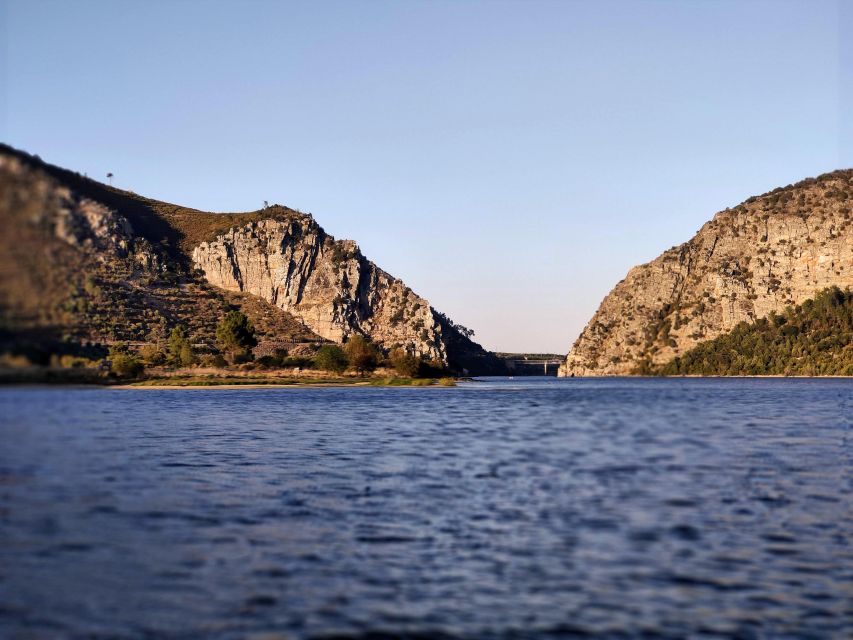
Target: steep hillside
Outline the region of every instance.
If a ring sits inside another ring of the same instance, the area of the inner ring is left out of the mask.
[[[789,307],[781,314],[774,313],[753,323],[740,323],[733,330],[710,341],[702,343],[652,372],[667,375],[838,375],[853,376],[853,292],[832,288],[821,292],[813,299],[795,307]]]
[[[152,242],[137,232],[127,218],[90,196],[111,195],[111,190],[76,176],[74,181],[63,181],[61,171],[57,177],[35,159],[4,149],[0,151],[0,218],[3,222],[3,232],[0,236],[0,352],[21,353],[36,361],[44,361],[52,355],[102,355],[110,344],[125,342],[133,344],[164,342],[172,326],[185,325],[201,353],[214,351],[216,323],[230,309],[240,309],[252,319],[261,339],[306,342],[323,340],[290,315],[266,303],[259,305],[245,297],[220,291],[186,269],[183,261],[167,242]],[[69,186],[69,182],[92,186],[91,193]],[[134,223],[144,228],[144,221],[135,216]],[[115,194],[107,200],[116,205]]]
[[[573,346],[559,375],[622,375],[653,370],[697,345],[734,329],[740,322],[751,322],[813,297],[818,291],[834,285],[843,288],[853,285],[853,170],[833,172],[754,197],[733,208],[717,213],[690,241],[669,250],[651,262],[634,268],[606,297]]]
[[[261,331],[261,339],[302,342],[330,340],[339,342],[354,334],[364,334],[386,350],[400,345],[426,359],[438,360],[459,370],[494,371],[500,363],[402,283],[366,259],[352,241],[335,241],[309,215],[278,205],[256,212],[233,214],[207,213],[154,200],[105,185],[0,144],[0,218],[4,223],[0,255],[0,350],[27,347],[53,352],[121,341],[142,342],[160,341],[175,324],[187,324],[194,341],[213,350],[215,325],[227,308],[241,308]]]

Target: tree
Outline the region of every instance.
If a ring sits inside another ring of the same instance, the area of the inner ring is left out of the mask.
[[[474,336],[475,332],[460,324],[456,323],[446,315],[433,309],[432,310],[434,315],[436,316],[440,323],[443,323],[454,329],[467,338],[470,339]]]
[[[221,320],[216,331],[216,339],[223,351],[235,354],[249,352],[251,348],[257,345],[254,329],[245,314],[238,311],[229,311]]]
[[[323,345],[318,351],[314,360],[316,365],[319,369],[339,374],[344,372],[348,365],[348,359],[343,349],[336,345]]]
[[[372,343],[362,336],[357,334],[350,337],[344,346],[344,351],[346,354],[350,367],[354,369],[359,375],[373,371],[377,365],[377,354],[376,349]]]
[[[139,348],[139,354],[146,365],[151,366],[159,366],[164,365],[167,359],[166,355],[158,345],[154,344],[146,344]]]
[[[141,375],[144,371],[144,367],[142,363],[137,357],[127,353],[117,353],[111,356],[111,370],[118,376],[122,378],[135,378]]]
[[[168,340],[168,361],[171,366],[189,366],[194,363],[195,359],[193,351],[186,328],[181,325],[177,325],[172,331]]]
[[[405,377],[413,377],[417,375],[421,364],[420,359],[414,355],[410,354],[402,348],[396,348],[390,352],[389,359],[392,365],[398,374]]]
[[[108,172],[107,175],[107,176],[110,186],[112,186],[112,181],[113,177],[114,177],[112,172]]]
[[[196,363],[196,360],[194,352],[190,343],[188,341],[181,346],[179,357],[182,366],[190,366]]]

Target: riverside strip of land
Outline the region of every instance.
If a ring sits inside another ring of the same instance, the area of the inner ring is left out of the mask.
[[[455,386],[456,379],[452,377],[411,377],[395,375],[393,370],[380,369],[369,375],[336,375],[313,370],[245,371],[215,368],[207,368],[147,370],[144,376],[136,379],[116,378],[93,369],[53,367],[17,367],[13,368],[0,368],[0,384],[45,384],[109,386],[115,388],[146,388],[151,389],[174,388],[212,388],[291,387],[390,386],[428,387],[433,386]]]
[[[170,376],[172,377],[153,378],[142,381],[119,385],[115,388],[129,389],[212,388],[300,387],[307,388],[352,386],[383,387],[402,386],[417,387],[442,386],[444,387],[455,386],[456,382],[455,378],[400,378],[396,377],[374,378],[333,377],[325,378],[232,376]]]

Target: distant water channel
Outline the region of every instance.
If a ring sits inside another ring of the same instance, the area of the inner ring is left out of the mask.
[[[0,638],[260,638],[389,637],[454,638],[693,637],[843,638],[853,636],[853,380],[562,379],[484,379],[452,388],[402,388],[131,390],[19,388],[0,391]]]

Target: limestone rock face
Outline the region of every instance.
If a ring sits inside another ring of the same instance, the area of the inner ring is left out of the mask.
[[[301,216],[286,220],[261,220],[231,229],[212,240],[196,246],[192,253],[193,267],[202,270],[210,283],[223,289],[252,293],[294,315],[318,335],[339,343],[354,333],[361,333],[386,349],[399,345],[418,355],[447,362],[447,353],[443,326],[426,300],[416,295],[402,282],[380,269],[362,255],[357,245],[351,241],[336,241],[308,216]]]
[[[669,250],[651,262],[631,269],[606,297],[573,346],[560,370],[559,375],[623,375],[642,371],[645,364],[663,364],[696,345],[733,329],[739,322],[749,322],[813,297],[816,292],[833,284],[842,288],[853,286],[853,171],[847,170],[824,175],[750,199],[736,207],[717,213],[690,241]]]

